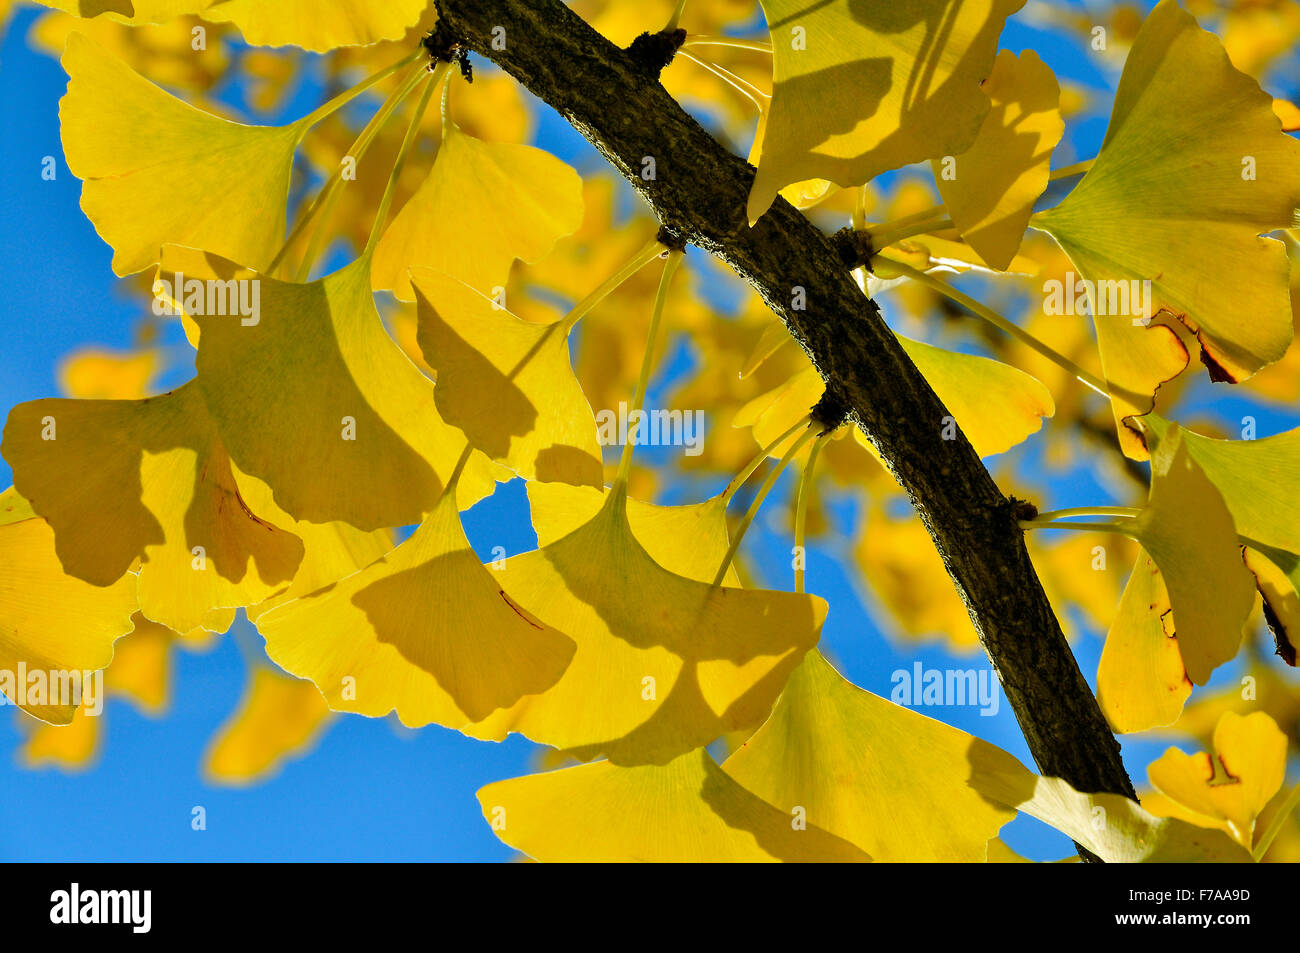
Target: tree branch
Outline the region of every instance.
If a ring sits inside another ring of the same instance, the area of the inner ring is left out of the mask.
[[[847,406],[916,506],[972,618],[1040,769],[1082,790],[1135,796],[1116,742],[1072,654],[1028,556],[1013,502],[1002,495],[965,437],[941,439],[947,411],[881,319],[878,307],[859,290],[830,239],[781,198],[751,229],[744,212],[755,169],[719,144],[678,105],[656,79],[657,72],[608,42],[558,0],[438,0],[444,26],[465,45],[499,65],[571,123],[638,189],[665,227],[725,261],[760,293],[811,357],[835,400]],[[803,289],[807,310],[794,310],[795,289]],[[643,178],[646,158],[654,158],[654,177]]]

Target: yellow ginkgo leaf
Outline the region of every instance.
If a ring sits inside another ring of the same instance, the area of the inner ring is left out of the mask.
[[[623,495],[607,492],[603,506],[589,522],[538,550],[506,560],[496,572],[514,601],[537,618],[559,627],[578,644],[572,663],[556,686],[466,730],[471,736],[498,737],[505,731],[517,731],[538,742],[566,749],[583,761],[602,755],[619,764],[663,764],[730,731],[757,724],[766,713],[792,669],[817,640],[827,607],[823,600],[805,595],[714,586],[660,566],[632,533]],[[725,550],[710,562],[716,572]]]
[[[311,682],[290,678],[266,666],[259,666],[252,673],[239,710],[224,724],[210,743],[204,762],[204,773],[209,780],[219,784],[242,785],[257,783],[274,774],[286,760],[302,757],[315,746],[332,717],[324,700]]]
[[[149,392],[151,382],[160,370],[160,358],[157,351],[119,352],[91,347],[78,350],[61,361],[58,372],[60,387],[70,397],[93,399],[135,399],[143,397]]]
[[[1022,0],[908,0],[884,5],[848,0],[762,0],[773,45],[773,97],[747,213],[751,223],[764,213],[783,186],[818,177],[845,187],[857,186],[888,170],[935,157],[960,154],[970,147],[991,104],[980,85],[990,74],[1005,19],[1024,5]]]
[[[451,276],[425,269],[412,269],[411,276],[418,303],[418,343],[426,361],[438,374],[434,398],[445,422],[462,429],[473,446],[527,479],[599,486],[604,472],[594,415],[571,366],[567,329],[562,321],[544,325],[525,322],[482,293]]]
[[[557,240],[577,230],[583,221],[582,179],[571,167],[543,150],[521,144],[484,142],[449,124],[433,166],[427,178],[389,224],[375,251],[373,288],[392,290],[402,301],[414,298],[407,269],[420,266],[451,275],[485,294],[494,295],[494,289],[505,286],[513,260],[537,261],[549,252]]]
[[[432,508],[467,448],[464,434],[442,422],[434,402],[434,384],[412,364],[384,330],[368,283],[370,259],[364,256],[338,271],[307,284],[285,282],[259,274],[214,256],[168,245],[159,276],[175,290],[179,274],[202,285],[214,276],[257,288],[259,312],[255,317],[187,311],[202,331],[196,366],[204,398],[230,455],[240,470],[265,482],[273,492],[276,504],[295,519],[320,523],[343,520],[364,531],[416,523]],[[484,457],[471,454],[457,489],[461,505],[467,506],[487,495],[496,484]]]
[[[211,4],[221,0],[36,0],[42,5],[83,18],[91,18],[102,15],[117,22],[134,25],[143,25],[163,23],[178,17],[200,13]]]
[[[325,588],[364,568],[393,549],[394,542],[392,530],[361,531],[344,522],[314,523],[296,521],[276,505],[269,487],[261,481],[242,473],[232,463],[231,467],[240,494],[251,510],[268,523],[287,530],[300,538],[304,546],[304,556],[292,581],[286,588],[270,598],[246,608],[247,616],[255,625],[262,614],[282,604]]]
[[[427,0],[211,0],[211,4],[201,11],[204,18],[214,22],[229,22],[235,25],[249,44],[256,46],[296,46],[312,52],[323,52],[342,46],[368,45],[384,40],[399,40],[419,19],[427,4]]]
[[[1268,96],[1255,80],[1233,68],[1217,37],[1205,31],[1173,0],[1162,0],[1147,18],[1131,50],[1118,89],[1108,131],[1095,164],[1062,203],[1034,217],[1034,224],[1053,235],[1092,287],[1088,292],[1107,379],[1112,380],[1111,363],[1126,358],[1163,366],[1168,342],[1163,334],[1150,334],[1142,322],[1164,309],[1197,335],[1203,360],[1214,380],[1240,381],[1284,355],[1292,336],[1288,264],[1284,245],[1259,234],[1296,225],[1300,198],[1300,143],[1283,133]],[[1223,276],[1250,274],[1245,284]]]
[[[1112,728],[1118,733],[1130,733],[1173,724],[1177,720],[1192,689],[1180,651],[1169,597],[1159,570],[1147,554],[1141,550],[1106,638],[1097,673],[1097,695],[1100,706]]]
[[[669,506],[656,505],[633,499],[627,501],[628,522],[637,541],[655,562],[686,578],[704,582],[712,581],[729,547],[725,498],[719,495],[699,503]],[[593,488],[533,482],[526,485],[539,546],[544,547],[556,542],[595,518],[604,504],[604,493]],[[741,584],[733,564],[724,577],[724,584],[739,588]]]
[[[988,760],[1005,759],[1014,767],[1020,766],[1010,755],[959,730],[849,684],[819,653],[813,650],[791,676],[768,721],[723,764],[723,770],[747,790],[786,812],[802,809],[800,816],[862,849],[879,861],[984,862],[988,842],[1015,813],[989,801],[967,784],[973,749],[981,749]]]
[[[1264,615],[1275,642],[1276,654],[1292,667],[1297,665],[1296,639],[1300,632],[1300,558],[1293,554],[1265,548],[1247,548],[1244,553],[1245,562],[1255,579],[1257,588],[1261,595]]]
[[[999,53],[984,90],[993,102],[973,146],[950,162],[933,160],[936,182],[943,202],[962,237],[995,269],[1007,270],[1018,251],[1036,201],[1048,186],[1050,158],[1065,129],[1060,112],[1060,89],[1052,70],[1030,49],[1017,56],[1005,50]]]
[[[1193,459],[1177,425],[1171,425],[1152,453],[1152,485],[1148,504],[1133,521],[1134,534],[1158,566],[1168,592],[1180,651],[1189,679],[1196,685],[1205,685],[1213,669],[1234,657],[1240,647],[1242,630],[1254,605],[1254,581],[1243,561],[1232,516],[1218,490]]]
[[[65,772],[77,772],[87,770],[93,765],[99,750],[102,723],[100,718],[91,715],[83,708],[78,708],[68,725],[50,724],[32,720],[27,721],[28,735],[17,753],[21,762],[26,768],[54,767]]]
[[[301,125],[262,127],[237,124],[192,107],[154,85],[84,35],[70,33],[62,62],[70,78],[68,92],[60,104],[62,139],[69,168],[83,183],[81,207],[103,239],[114,249],[113,270],[118,275],[130,275],[158,262],[161,245],[170,242],[196,246],[259,267],[266,267],[285,238],[286,207],[295,148],[305,129]]]
[[[1154,786],[1180,809],[1177,816],[1203,827],[1221,828],[1249,851],[1252,845],[1255,819],[1281,787],[1284,780],[1286,763],[1286,737],[1267,713],[1257,711],[1243,717],[1232,712],[1224,712],[1214,732],[1213,751],[1190,755],[1172,747],[1148,767],[1148,778]]]
[[[105,690],[131,699],[143,712],[154,715],[162,714],[169,702],[170,664],[171,651],[178,638],[173,631],[136,613],[133,619],[134,629],[116,643],[112,663],[105,672]]]
[[[621,767],[605,761],[497,782],[481,789],[477,794],[485,818],[504,842],[541,862],[658,862],[662,863],[814,861],[865,862],[873,858],[810,821],[804,829],[793,825],[791,816],[747,791],[726,774],[704,750],[686,753],[664,766]]]
[[[54,529],[58,554],[66,573],[100,586],[109,585],[139,564],[139,598],[145,617],[184,633],[204,624],[210,609],[239,607],[261,601],[289,583],[304,553],[300,539],[259,519],[240,498],[226,454],[197,387],[192,382],[167,395],[138,401],[40,400],[16,406],[4,430],[3,454],[14,469],[15,486]]]
[[[989,757],[984,749],[972,753],[969,785],[994,803],[1006,805],[1056,828],[1106,863],[1182,863],[1197,862],[1250,863],[1250,853],[1220,831],[1209,831],[1178,818],[1156,816],[1129,798],[1115,794],[1078,792],[1062,779],[1037,776],[996,748],[999,757]]]
[[[1300,553],[1300,428],[1267,438],[1238,440],[1214,439],[1184,428],[1177,428],[1180,440],[1189,455],[1219,491],[1231,514],[1238,533],[1249,540],[1279,550]],[[1159,441],[1163,441],[1173,425],[1154,415],[1143,420]]]
[[[49,525],[42,519],[25,519],[0,525],[0,692],[34,716],[51,724],[68,725],[77,707],[69,697],[51,697],[49,672],[91,672],[107,667],[112,659],[114,641],[132,629],[131,617],[137,606],[135,577],[125,577],[105,587],[95,586],[65,574],[55,552],[55,536]],[[45,687],[35,695],[36,683],[29,678],[33,672],[43,673]],[[20,671],[30,676],[20,685],[18,681]]]
[[[449,493],[411,537],[375,563],[333,585],[263,614],[257,622],[271,658],[288,671],[313,680],[334,709],[381,717],[394,709],[403,723],[414,728],[434,722],[456,730],[556,685],[575,652],[572,640],[523,611],[478,560],[465,537],[453,498]]]

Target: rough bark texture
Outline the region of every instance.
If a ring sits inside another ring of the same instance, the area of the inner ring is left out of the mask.
[[[887,329],[874,302],[862,295],[831,239],[781,198],[751,229],[744,212],[755,169],[715,141],[660,85],[655,64],[616,48],[558,0],[440,0],[443,28],[474,51],[494,61],[568,120],[635,186],[667,228],[722,259],[756,289],[808,353],[829,387],[872,441],[920,513],[968,609],[1041,771],[1065,779],[1079,790],[1135,796],[1115,740],[1071,652],[1027,554],[1013,502],[1002,495],[965,437],[941,439],[946,409]],[[806,293],[806,310],[792,310],[796,287]],[[654,158],[655,178],[642,178],[644,158]]]

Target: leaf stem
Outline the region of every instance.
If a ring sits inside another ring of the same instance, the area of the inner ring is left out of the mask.
[[[1106,532],[1138,539],[1132,527],[1132,520],[1127,520],[1120,522],[1055,522],[1036,520],[1020,520],[1019,525],[1022,530],[1037,529],[1066,529],[1083,531]]]
[[[655,300],[642,363],[629,415],[634,411],[642,410],[647,394],[650,375],[669,289],[672,279],[684,257],[684,252],[678,248],[669,251],[661,277]],[[624,445],[616,477],[610,493],[625,497],[635,444],[635,438],[640,429],[643,413],[624,436]]]
[[[1258,839],[1252,851],[1252,859],[1258,863],[1263,859],[1287,821],[1300,805],[1300,782],[1291,791],[1279,811],[1273,816],[1267,829]]]
[[[1067,371],[1099,394],[1109,399],[1110,395],[1105,383],[1019,326],[1014,324],[993,310],[948,283],[910,266],[888,255],[880,254],[876,256],[889,263],[890,267],[960,304],[976,315],[1023,343],[1041,355]]]
[[[322,121],[377,84],[415,61],[426,53],[422,48],[363,80],[349,89],[337,95],[307,115],[296,121],[294,125],[301,126],[303,135],[310,128]]]
[[[868,229],[872,247],[878,250],[916,236],[953,228],[953,222],[944,212],[938,216],[912,221],[902,220],[881,231],[874,229]]]
[[[396,106],[425,71],[424,63],[417,63],[366,125],[346,155],[358,161],[364,154],[377,131]],[[342,176],[342,159],[337,167],[331,174],[298,222],[264,273],[273,275],[297,240],[323,209],[333,205],[329,195],[337,188]]]
[[[766,104],[772,97],[728,70],[702,59],[684,50],[679,50],[680,55],[693,62],[717,76],[750,100],[761,114]]]
[[[767,496],[791,460],[812,440],[818,436],[817,428],[809,427],[805,433],[789,448],[775,467],[768,473],[745,514],[731,541],[729,548],[713,580],[713,585],[720,585],[732,563],[744,537]]]
[[[667,249],[659,240],[657,236],[644,246],[625,264],[604,282],[579,302],[563,319],[562,330],[567,335],[580,320],[612,293],[646,265],[663,254]]]
[[[1095,158],[1050,171],[1049,181],[1055,181],[1083,174],[1090,170],[1096,160]]]
[[[770,54],[772,53],[772,47],[770,41],[754,40],[721,36],[700,34],[688,36],[682,47],[695,45],[702,46],[720,46],[737,48]]]
[[[828,430],[820,435],[813,444],[809,454],[809,458],[802,472],[797,494],[794,537],[795,555],[795,592],[801,594],[805,592],[805,581],[807,556],[806,545],[806,516],[808,499],[818,456],[825,442],[834,432]]]
[[[418,136],[421,123],[433,94],[443,82],[451,64],[440,64],[434,74],[434,79],[426,84],[411,119],[396,158],[372,226],[371,232],[362,253],[363,256],[372,252],[383,232],[391,205],[394,198],[401,174],[410,152]]]
[[[1042,512],[1036,517],[1034,521],[1049,521],[1072,517],[1091,516],[1102,516],[1135,517],[1141,514],[1141,508],[1132,507],[1099,506],[1086,506]]]
[[[811,421],[811,414],[805,416],[779,436],[761,448],[748,464],[731,480],[724,491],[723,498],[725,503],[729,504],[734,495],[772,452],[792,435],[808,426]]]
[[[671,32],[677,29],[688,0],[679,0],[670,19],[665,27],[663,32]]]

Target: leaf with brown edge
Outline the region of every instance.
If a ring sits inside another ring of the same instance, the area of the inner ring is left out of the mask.
[[[1218,490],[1193,459],[1177,425],[1171,425],[1152,452],[1152,484],[1148,503],[1132,521],[1133,533],[1160,569],[1172,605],[1174,626],[1188,677],[1196,685],[1205,685],[1213,669],[1234,657],[1241,645],[1242,630],[1254,605],[1254,581],[1243,562],[1232,516]]]
[[[1255,819],[1281,787],[1285,776],[1287,739],[1267,713],[1257,712],[1244,716],[1226,711],[1215,728],[1212,751],[1191,755],[1170,747],[1159,759],[1148,766],[1148,777],[1157,790],[1172,803],[1167,809],[1170,814],[1200,826],[1222,829],[1248,850],[1252,847]]]
[[[135,401],[45,399],[16,406],[9,416],[1,449],[14,471],[16,488],[54,529],[57,552],[66,572],[100,587],[112,584],[138,565],[140,605],[146,617],[183,633],[205,624],[210,610],[245,606],[263,600],[289,583],[303,556],[300,539],[259,519],[239,496],[226,452],[194,382],[166,395]]]
[[[1176,723],[1192,690],[1174,629],[1173,610],[1159,569],[1147,554],[1140,550],[1107,636],[1097,671],[1097,700],[1109,723],[1117,733],[1137,732]]]
[[[1110,125],[1095,164],[1058,207],[1035,215],[1032,223],[1057,239],[1085,278],[1097,284],[1090,294],[1106,378],[1137,392],[1116,405],[1117,419],[1150,411],[1151,379],[1163,376],[1169,341],[1148,331],[1141,321],[1163,310],[1195,333],[1212,380],[1240,381],[1283,356],[1292,338],[1288,264],[1284,245],[1260,234],[1294,226],[1300,201],[1300,143],[1283,133],[1268,96],[1253,78],[1233,68],[1217,36],[1206,32],[1173,0],[1162,0],[1146,19],[1130,51],[1115,99]],[[1151,308],[1113,310],[1104,306],[1102,287],[1150,282]],[[1148,385],[1139,387],[1115,376],[1111,364],[1149,363]],[[1251,281],[1207,280],[1206,276],[1251,274]]]

